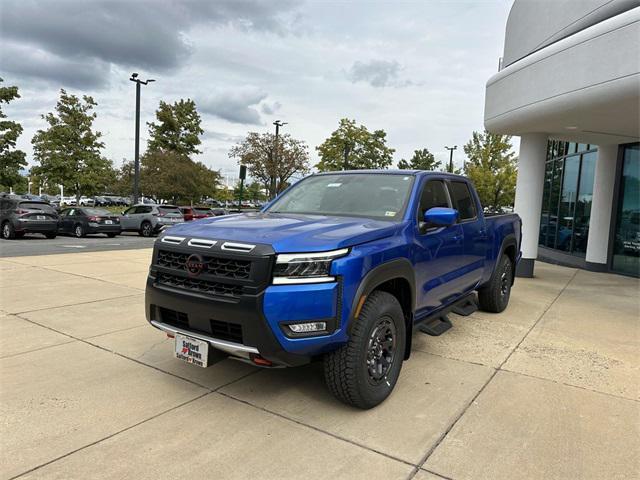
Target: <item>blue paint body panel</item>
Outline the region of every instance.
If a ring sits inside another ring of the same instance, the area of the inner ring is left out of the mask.
[[[358,291],[367,275],[390,262],[401,260],[411,265],[413,317],[415,323],[454,303],[489,280],[507,242],[515,248],[516,262],[520,256],[520,218],[514,214],[485,217],[473,185],[464,177],[444,173],[413,171],[375,173],[410,175],[415,177],[404,218],[396,222],[350,217],[269,213],[269,205],[262,212],[210,218],[171,227],[169,235],[214,239],[220,241],[269,244],[276,253],[321,252],[349,248],[348,255],[333,260],[330,273],[336,278],[336,282],[301,285],[271,285],[265,290],[261,313],[283,350],[295,354],[314,356],[339,347],[348,341],[349,323],[358,299]],[[477,214],[476,218],[422,231],[417,213],[423,186],[431,180],[466,183],[470,187]],[[289,338],[282,332],[281,322],[321,320],[336,318],[336,329],[331,334],[304,338]]]

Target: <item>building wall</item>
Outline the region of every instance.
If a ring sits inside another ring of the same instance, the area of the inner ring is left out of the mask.
[[[534,52],[501,70],[486,83],[485,126],[491,131],[516,135],[533,132],[546,132],[557,138],[584,143],[599,144],[625,143],[637,140],[640,126],[640,6],[602,21]],[[523,30],[536,24],[535,18],[523,24],[514,25],[506,32]],[[506,46],[514,44],[514,39],[507,36]],[[514,9],[523,3],[515,2]]]
[[[502,65],[507,66],[536,51],[588,27],[640,5],[640,1],[635,0],[516,0],[510,12],[506,28],[506,38]]]

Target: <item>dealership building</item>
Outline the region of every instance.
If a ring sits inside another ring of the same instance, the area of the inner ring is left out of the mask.
[[[606,271],[636,276],[640,274],[640,0],[515,0],[507,20],[504,51],[498,72],[486,84],[485,127],[489,132],[520,136],[515,207],[523,222],[522,260],[518,268],[519,276],[534,276],[534,259],[539,259],[596,271]]]

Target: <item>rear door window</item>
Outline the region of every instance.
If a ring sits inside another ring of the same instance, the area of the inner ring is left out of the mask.
[[[467,183],[458,181],[453,181],[449,183],[449,188],[453,205],[459,212],[459,220],[462,221],[473,219],[476,217],[476,209],[474,201]]]

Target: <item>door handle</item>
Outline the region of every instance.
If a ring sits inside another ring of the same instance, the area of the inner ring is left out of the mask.
[[[455,241],[453,242],[458,242],[462,240],[463,239],[463,235],[454,235],[453,240]]]

